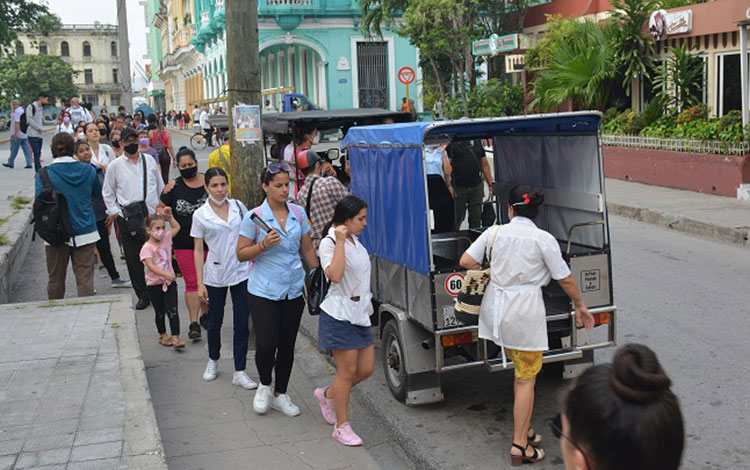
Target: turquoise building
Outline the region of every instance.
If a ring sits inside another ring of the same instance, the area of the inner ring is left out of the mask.
[[[258,0],[260,58],[262,89],[293,87],[297,93],[305,94],[309,100],[324,109],[338,109],[356,107],[377,107],[400,110],[402,98],[406,96],[406,87],[397,80],[397,71],[406,65],[416,71],[416,80],[410,87],[410,97],[416,101],[418,111],[423,111],[420,97],[422,73],[418,66],[419,58],[418,49],[388,28],[383,27],[383,38],[365,38],[360,29],[360,10],[357,0]],[[224,0],[195,0],[196,22],[191,43],[202,55],[202,67],[205,98],[210,99],[223,96],[226,88],[226,36]],[[280,93],[265,96],[279,109]]]

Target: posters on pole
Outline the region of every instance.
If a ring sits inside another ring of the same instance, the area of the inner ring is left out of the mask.
[[[239,142],[258,142],[262,140],[261,127],[261,115],[260,106],[254,105],[247,105],[242,104],[234,106],[232,113],[234,124],[236,140]]]

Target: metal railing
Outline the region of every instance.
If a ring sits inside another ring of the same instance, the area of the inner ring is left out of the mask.
[[[602,135],[602,145],[637,148],[641,148],[687,152],[711,154],[732,155],[743,155],[750,154],[750,141],[736,142],[730,142],[715,140],[704,141],[696,139],[667,138],[621,135]]]
[[[312,0],[267,0],[267,4],[269,7],[274,6],[312,6],[313,3]]]

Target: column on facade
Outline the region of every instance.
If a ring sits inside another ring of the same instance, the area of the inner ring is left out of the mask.
[[[320,107],[322,107],[320,100],[320,96],[318,87],[320,82],[318,76],[318,62],[317,53],[311,52],[310,56],[311,60],[310,69],[312,72],[312,82],[313,98],[315,103]]]
[[[327,101],[327,89],[326,72],[325,68],[327,63],[321,61],[317,63],[318,69],[317,69],[319,89],[319,100],[318,105],[323,109],[327,109],[328,102]]]
[[[748,86],[749,86],[748,65],[748,41],[747,22],[742,22],[739,27],[740,31],[740,51],[741,105],[742,118],[743,122],[743,127],[747,125],[750,121],[749,98],[750,100]]]

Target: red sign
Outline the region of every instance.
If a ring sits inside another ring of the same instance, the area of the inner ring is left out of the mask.
[[[410,67],[406,66],[401,68],[398,72],[398,78],[400,82],[406,85],[413,83],[416,77],[415,71]]]
[[[461,290],[464,280],[464,276],[460,273],[452,273],[446,278],[445,283],[445,289],[448,294],[455,297],[457,296]]]

